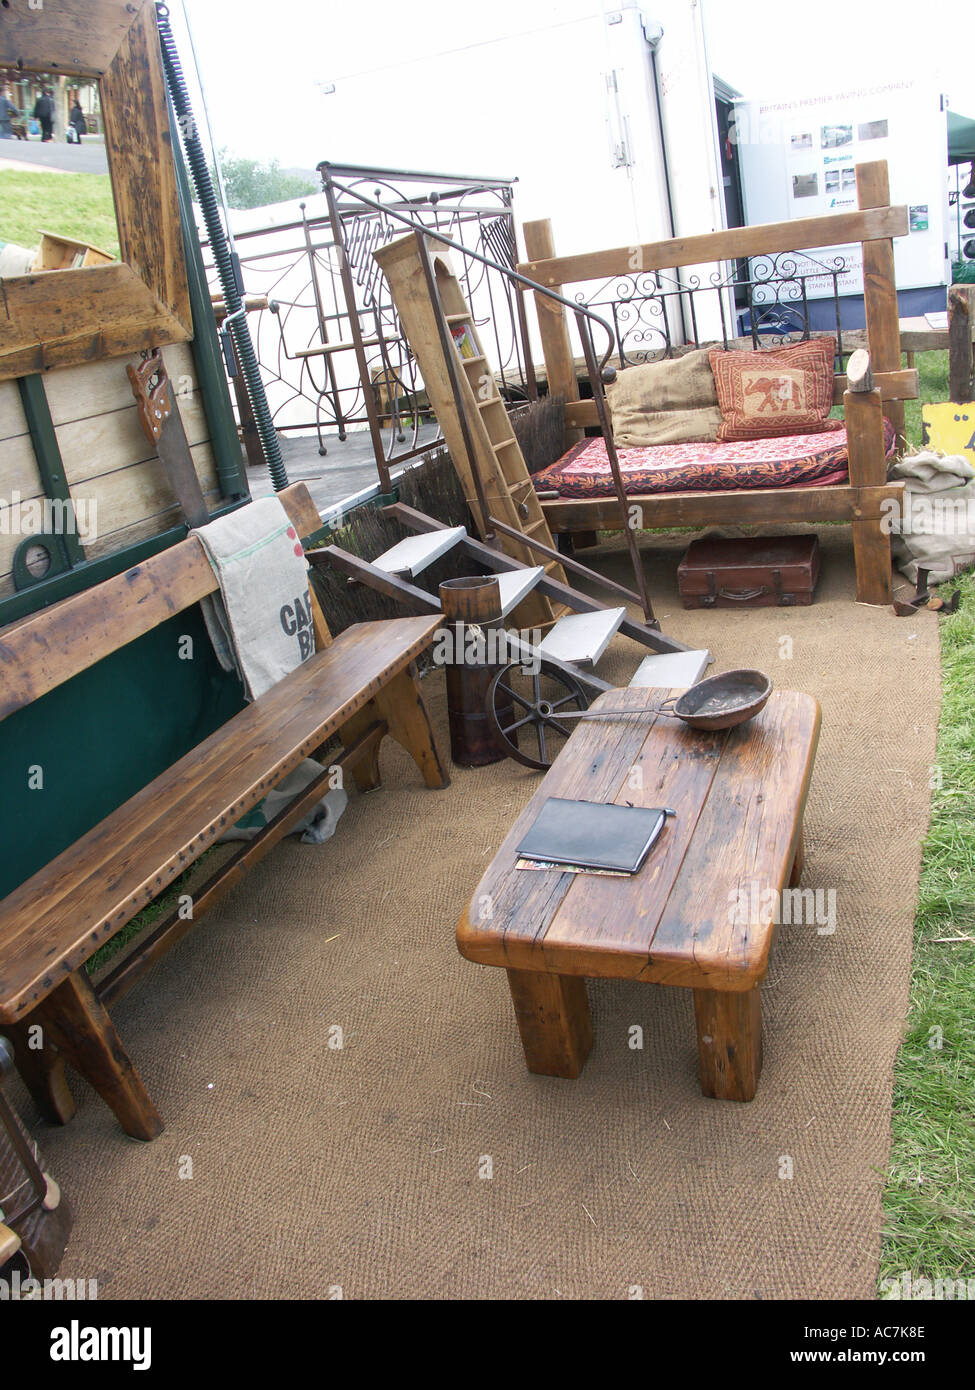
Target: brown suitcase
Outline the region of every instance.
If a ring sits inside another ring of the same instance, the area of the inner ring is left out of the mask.
[[[715,607],[722,608],[810,605],[819,575],[820,559],[818,538],[814,535],[744,538],[704,537],[691,543],[678,569],[679,590],[685,608]]]

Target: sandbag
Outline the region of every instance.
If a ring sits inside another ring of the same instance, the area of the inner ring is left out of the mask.
[[[897,460],[889,469],[890,481],[905,481],[903,507],[890,508],[891,548],[895,564],[913,583],[917,583],[919,569],[929,570],[928,583],[934,585],[950,580],[962,570],[975,565],[975,470],[963,456],[942,455],[931,451],[921,451]]]
[[[289,803],[324,771],[324,767],[313,759],[305,759],[299,766],[266,795],[262,800],[220,837],[222,841],[250,840],[279,814]],[[303,844],[320,844],[331,838],[348,803],[348,795],[340,786],[327,791],[306,816],[293,825],[289,835],[300,834]]]

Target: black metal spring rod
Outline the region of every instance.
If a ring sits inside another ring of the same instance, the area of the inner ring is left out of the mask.
[[[212,179],[193,113],[166,5],[157,2],[156,11],[165,75],[192,181],[199,201],[223,295],[226,312],[225,326],[232,335],[259,436],[274,488],[277,492],[288,486],[289,481],[267,401],[258,361],[244,313],[238,277],[221,218]]]

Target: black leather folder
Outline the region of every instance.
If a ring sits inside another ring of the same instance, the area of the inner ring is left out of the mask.
[[[675,813],[668,808],[647,808],[550,797],[545,801],[531,827],[517,848],[517,855],[533,860],[620,872],[634,873],[640,868],[663,829],[667,816]]]

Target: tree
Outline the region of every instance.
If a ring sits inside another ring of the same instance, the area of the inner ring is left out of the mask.
[[[236,209],[247,209],[295,199],[319,192],[320,188],[307,177],[282,170],[277,159],[266,162],[230,154],[224,149],[219,154],[229,207]]]

